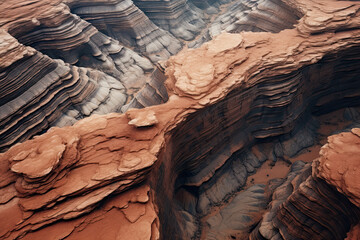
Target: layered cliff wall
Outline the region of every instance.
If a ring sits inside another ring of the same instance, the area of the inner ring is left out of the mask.
[[[192,10],[185,1],[171,3],[160,1],[155,9],[160,16],[166,15],[166,29],[156,25],[146,14],[148,6],[146,2],[120,1],[74,1],[21,0],[9,2],[4,1],[0,3],[0,26],[2,30],[2,41],[5,42],[12,37],[23,46],[34,48],[37,52],[33,54],[48,60],[39,61],[33,58],[16,59],[17,64],[12,64],[1,70],[2,83],[11,86],[24,82],[23,88],[16,87],[11,90],[4,88],[7,92],[1,100],[1,107],[14,110],[3,110],[3,125],[7,132],[3,134],[0,150],[3,151],[13,144],[27,139],[53,126],[66,126],[92,114],[104,114],[112,112],[120,112],[131,107],[141,107],[163,103],[168,99],[164,89],[164,76],[153,72],[159,60],[165,60],[180,50],[184,44],[180,36],[186,34],[187,25],[195,31],[191,33],[192,38],[199,34],[202,27],[192,22],[201,15],[200,22],[210,21],[207,15],[215,15],[216,11],[203,15],[210,6],[215,10],[228,1],[212,2],[202,9]],[[40,90],[37,90],[37,101],[39,105],[45,105],[45,99],[52,102],[51,108],[42,108],[42,117],[37,113],[37,121],[32,115],[33,120],[21,119],[21,116],[12,116],[26,105],[28,110],[34,111],[39,108],[34,106],[33,91],[28,92],[30,84],[41,84],[49,78],[46,74],[51,74],[52,82],[58,85],[57,89],[62,89],[62,96],[56,96],[57,100],[54,100],[54,92],[41,90],[43,97],[39,98]],[[72,78],[73,84],[78,80],[76,92],[68,88],[69,84],[57,77],[58,73],[52,73],[56,64],[64,65],[73,70],[66,70],[62,67],[62,73],[81,71]],[[14,59],[13,52],[7,51],[8,45],[5,44],[2,58],[10,62]],[[21,124],[21,130],[15,129],[9,130],[10,125],[6,127],[7,120]],[[143,97],[148,93],[158,93],[156,97]],[[180,33],[175,36],[169,31],[169,26],[174,30]],[[144,88],[135,100],[136,93]],[[29,73],[24,72],[24,67],[29,69]],[[139,7],[144,6],[144,13]],[[62,63],[55,59],[62,59]]]
[[[356,225],[359,221],[360,214],[358,200],[359,189],[358,172],[358,166],[360,159],[358,153],[359,149],[359,128],[343,133],[328,137],[328,143],[321,148],[320,157],[312,162],[312,171],[304,172],[288,183],[284,184],[275,191],[271,204],[271,210],[267,212],[259,225],[252,233],[250,239],[335,239],[344,239],[351,226]]]
[[[1,67],[1,122],[2,127],[0,132],[1,138],[0,149],[4,149],[19,141],[25,140],[46,129],[55,124],[59,126],[73,124],[76,120],[94,113],[102,114],[112,111],[116,112],[120,107],[126,103],[126,90],[122,83],[118,81],[114,78],[102,72],[96,70],[85,68],[81,68],[71,65],[65,63],[61,60],[54,60],[31,48],[20,44],[14,38],[4,31],[0,31],[0,36],[3,41],[2,48],[2,55],[4,60]],[[7,58],[13,54],[14,58]]]
[[[246,182],[266,160],[275,163],[290,159],[303,149],[313,145],[318,139],[318,127],[327,123],[320,120],[320,115],[346,108],[347,115],[351,115],[351,122],[356,125],[359,104],[359,56],[360,44],[359,3],[339,1],[315,2],[304,0],[288,1],[288,7],[293,9],[294,19],[301,17],[295,27],[275,33],[242,32],[238,34],[223,33],[196,49],[188,49],[171,58],[165,65],[160,65],[151,78],[163,81],[162,66],[165,66],[167,94],[153,82],[129,103],[135,106],[146,106],[146,99],[155,92],[162,99],[169,99],[166,103],[141,109],[130,109],[124,114],[95,115],[79,121],[73,126],[52,129],[34,139],[14,146],[0,156],[2,202],[0,208],[3,226],[0,238],[51,238],[95,239],[106,232],[110,238],[126,238],[125,232],[138,239],[245,238],[250,234],[253,239],[270,239],[275,236],[285,239],[302,238],[326,239],[345,238],[347,231],[359,221],[358,186],[351,176],[357,175],[358,129],[332,137],[320,152],[321,157],[312,165],[299,162],[294,164],[288,177],[272,184],[249,187]],[[16,49],[7,53],[17,52],[14,62],[37,54],[52,62],[110,77],[102,72],[67,65],[63,62],[50,59],[31,48],[22,45],[5,33],[12,45],[3,49]],[[12,62],[1,59],[3,68],[8,70]],[[339,170],[338,161],[347,161],[346,168]],[[341,215],[341,225],[330,218],[336,215]],[[120,225],[111,225],[112,218]],[[231,214],[233,221],[226,221]],[[200,8],[206,8],[194,1]]]
[[[182,45],[172,34],[156,26],[131,0],[127,1],[96,1],[74,1],[69,3],[72,12],[95,26],[100,31],[113,38],[118,40],[125,46],[134,48],[138,52],[150,58],[153,62],[157,62],[159,60],[165,60],[172,55],[176,54],[181,49]]]

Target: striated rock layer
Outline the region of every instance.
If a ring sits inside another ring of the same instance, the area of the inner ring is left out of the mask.
[[[290,1],[272,0],[250,0],[245,1],[236,1],[225,9],[223,12],[212,21],[205,32],[197,39],[189,44],[189,47],[198,47],[205,42],[206,42],[223,32],[234,33],[240,33],[241,31],[264,32],[272,32],[276,33],[282,30],[292,28],[297,22],[301,18],[302,14],[296,6],[291,6]]]
[[[168,32],[156,26],[140,9],[135,6],[131,0],[123,1],[92,1],[87,0],[85,1],[74,1],[69,4],[74,13],[92,24],[98,29],[107,35],[119,41],[126,46],[133,47],[139,52],[149,57],[154,62],[161,60],[165,60],[172,55],[176,54],[182,47],[180,42]]]
[[[164,77],[153,71],[157,61],[166,59],[180,50],[184,44],[168,31],[156,25],[130,0],[125,1],[65,0],[52,1],[44,0],[19,0],[10,2],[2,1],[0,5],[0,17],[1,39],[4,43],[2,57],[8,62],[15,62],[1,68],[1,80],[4,87],[0,105],[4,108],[1,126],[4,126],[4,131],[0,133],[2,137],[0,151],[3,151],[15,143],[28,139],[36,134],[44,131],[51,126],[66,126],[92,114],[104,114],[112,112],[120,112],[131,107],[142,107],[162,103],[167,100],[167,95],[164,91]],[[158,14],[165,14],[171,26],[180,31],[186,23],[194,29],[200,25],[192,23],[203,10],[193,11],[188,7],[184,12],[180,6],[189,6],[185,1],[179,4],[172,3],[165,8],[161,3],[157,8]],[[38,57],[29,58],[19,51],[15,52],[6,50],[12,43],[6,43],[11,37],[6,35],[10,35],[22,45],[33,48],[32,53]],[[228,1],[209,2],[215,9]],[[50,85],[56,85],[59,93],[50,90]],[[31,116],[25,111],[37,111],[36,115]],[[29,86],[37,84],[36,94]],[[40,115],[39,107],[35,107],[35,102],[42,106]],[[196,29],[192,36],[199,34],[200,29]],[[15,123],[21,125],[21,129],[14,128]],[[23,111],[25,107],[29,110],[24,110],[23,119],[19,111]],[[149,93],[159,93],[152,98]],[[13,122],[7,127],[8,121]],[[167,13],[167,9],[173,9]],[[24,83],[19,87],[19,83]],[[37,87],[41,84],[42,88]]]
[[[153,92],[157,93],[159,101],[168,101],[163,104],[140,109],[130,109],[124,114],[95,115],[79,121],[73,126],[51,129],[46,133],[31,140],[14,146],[0,155],[1,197],[0,213],[2,226],[1,238],[47,238],[52,234],[60,238],[95,239],[102,233],[108,233],[109,238],[122,238],[126,233],[137,238],[136,229],[147,238],[179,239],[204,238],[220,239],[239,236],[253,230],[251,237],[258,239],[271,237],[316,239],[341,239],[359,219],[358,188],[353,177],[357,172],[358,130],[331,138],[321,152],[322,157],[314,163],[312,171],[309,164],[297,163],[288,177],[268,189],[260,184],[247,189],[247,178],[266,161],[277,162],[296,155],[301,150],[314,144],[317,134],[319,115],[340,109],[353,107],[352,115],[356,116],[356,107],[360,106],[359,58],[360,46],[360,2],[294,0],[287,2],[296,15],[300,11],[302,17],[294,28],[274,33],[242,32],[238,34],[222,34],[198,48],[185,50],[170,59],[165,65],[167,95],[150,82],[129,104],[147,106],[143,101]],[[337,159],[342,159],[344,151],[352,157],[347,160],[349,168],[338,169]],[[269,200],[267,195],[273,192],[271,206],[261,222],[257,224],[260,218],[256,213],[264,211]],[[35,50],[16,44],[14,50],[30,56]],[[160,64],[152,79],[164,80]],[[163,6],[174,9],[184,3],[168,2]],[[116,219],[123,224],[109,226],[110,219]],[[141,5],[134,1],[142,9],[151,10],[149,3]],[[1,58],[1,65],[8,66],[13,63]],[[247,210],[237,206],[238,202],[248,206]],[[227,217],[232,214],[234,221],[227,221]],[[333,147],[343,149],[332,153]],[[119,226],[129,226],[130,232]],[[206,223],[209,233],[203,232]],[[334,220],[333,216],[340,216],[341,220]],[[213,213],[220,206],[219,214]],[[224,213],[224,221],[218,217]],[[109,230],[102,229],[106,225]]]
[[[1,65],[0,70],[1,94],[0,107],[1,111],[0,149],[4,149],[17,142],[27,139],[54,124],[59,125],[66,125],[73,123],[78,119],[93,113],[100,113],[116,111],[126,103],[126,92],[124,86],[114,78],[101,72],[92,69],[82,68],[67,64],[60,60],[54,60],[31,48],[21,45],[5,31],[0,31],[0,37],[4,42],[1,47],[2,55],[4,60]],[[13,58],[6,58],[12,55],[16,56]]]
[[[14,3],[3,3],[1,6],[5,13],[0,20],[0,26],[5,29],[21,43],[25,45],[30,46],[53,58],[59,58],[70,64],[85,67],[89,67],[100,70],[116,78],[129,89],[134,88],[141,88],[144,83],[139,82],[139,78],[143,78],[144,71],[151,71],[153,67],[150,62],[130,50],[123,47],[115,40],[101,33],[92,25],[70,12],[69,8],[64,4],[60,2],[54,3],[43,0],[37,1],[29,1],[29,4],[23,4],[18,6]]]
[[[33,1],[1,2],[2,13],[0,19],[2,50],[1,58],[6,61],[0,69],[0,79],[3,86],[0,103],[1,109],[0,151],[5,149],[17,142],[25,140],[52,126],[64,126],[73,124],[78,120],[93,114],[104,114],[112,112],[120,112],[122,106],[129,102],[135,93],[142,88],[149,79],[148,75],[154,69],[149,60],[122,46],[115,40],[101,33],[93,26],[70,12],[68,7],[59,1],[55,2],[40,1]]]
[[[111,114],[105,117],[96,116],[79,121],[72,127],[50,129],[47,133],[26,142],[27,148],[23,148],[23,144],[18,144],[5,153],[1,155],[1,178],[0,182],[1,190],[1,222],[4,226],[1,231],[1,238],[15,239],[21,237],[33,239],[37,233],[33,237],[32,232],[50,224],[64,220],[71,220],[88,213],[84,218],[66,222],[64,227],[66,231],[62,232],[58,229],[52,229],[63,237],[70,235],[76,240],[78,236],[87,236],[86,232],[78,229],[95,223],[100,226],[114,220],[109,214],[115,214],[123,226],[105,234],[119,236],[118,232],[127,228],[125,219],[131,223],[130,229],[141,239],[145,236],[157,235],[158,222],[154,207],[150,199],[149,186],[135,187],[145,179],[156,159],[152,152],[148,150],[150,146],[152,135],[147,135],[145,130],[143,135],[132,136],[139,139],[138,144],[129,144],[133,140],[127,140],[128,134],[121,126],[118,116]],[[101,208],[95,210],[99,202],[105,199],[109,196],[123,192],[128,189],[132,189],[124,195],[119,196],[103,204]],[[45,230],[45,235],[52,238],[57,239],[56,235]],[[136,232],[139,224],[144,232]],[[107,130],[107,126],[113,129],[110,135]],[[102,232],[97,232],[93,237],[99,236]],[[122,124],[127,126],[126,117]],[[145,142],[149,143],[148,147],[144,146]],[[100,222],[94,220],[101,218]],[[131,231],[126,233],[132,235]]]
[[[185,40],[190,40],[194,39],[197,34],[205,27],[204,17],[202,11],[198,11],[189,5],[188,1],[184,0],[168,0],[170,1],[162,0],[151,1],[141,0],[132,0],[152,21],[163,29],[170,32],[170,33],[179,38]]]
[[[289,183],[285,183],[274,192],[270,211],[265,214],[262,221],[256,230],[251,234],[250,239],[344,239],[351,226],[358,223],[360,219],[359,197],[360,191],[358,180],[358,168],[353,166],[358,166],[360,158],[357,153],[360,149],[359,145],[360,141],[360,129],[356,128],[351,131],[332,136],[328,138],[328,143],[321,148],[320,157],[313,162],[313,167],[312,172],[308,170],[299,175]],[[355,231],[349,235],[356,235]]]

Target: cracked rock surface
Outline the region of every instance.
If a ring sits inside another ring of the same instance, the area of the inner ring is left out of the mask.
[[[205,32],[212,28],[205,24],[210,14],[221,13],[221,2],[225,8],[239,4],[225,1],[148,1],[98,1],[71,2],[32,2],[28,12],[10,13],[23,6],[1,3],[8,8],[8,16],[0,16],[1,38],[7,40],[0,43],[0,73],[3,94],[0,114],[4,123],[0,130],[3,152],[0,156],[0,239],[100,239],[186,239],[334,239],[357,238],[360,215],[359,171],[360,107],[360,3],[356,1],[316,1],[304,0],[247,2],[252,9],[238,14],[253,21],[279,11],[287,29],[280,29],[275,19],[266,22],[279,29],[265,29],[263,21],[256,21],[256,26],[264,31],[253,31],[254,25],[238,33],[222,33],[193,49],[184,49],[164,62],[157,63],[155,72],[146,71],[154,65],[151,61],[120,45],[120,39],[114,40],[117,31],[122,32],[121,25],[112,28],[114,39],[94,28],[109,24],[110,18],[103,16],[96,22],[97,15],[112,6],[109,15],[121,19],[124,10],[145,16],[158,27],[169,32],[185,44],[202,35],[191,30],[196,25]],[[69,44],[53,39],[38,42],[31,32],[20,30],[24,26],[40,33],[65,33],[58,24],[66,22],[70,26],[63,38],[69,40]],[[137,69],[148,79],[140,88],[137,80],[122,83],[120,76],[127,74],[116,67],[122,65]],[[94,114],[103,102],[127,113]],[[26,141],[32,136],[57,123],[61,126],[77,118],[73,126],[55,127]],[[113,105],[110,97],[112,90],[123,103]],[[93,26],[75,14],[76,9],[93,22]],[[126,65],[119,55],[120,47],[131,65]],[[194,22],[191,17],[201,13],[204,17]],[[258,183],[261,172],[265,172],[264,181]],[[39,49],[51,49],[49,56]],[[234,26],[241,26],[243,22],[239,20]],[[39,16],[33,20],[33,11]],[[140,43],[131,43],[135,49]],[[63,50],[62,44],[72,51]],[[138,89],[137,94],[128,91]]]

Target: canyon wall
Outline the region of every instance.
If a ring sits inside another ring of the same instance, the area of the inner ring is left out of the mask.
[[[0,150],[4,150],[15,143],[25,140],[53,126],[64,126],[73,124],[78,120],[93,114],[104,114],[112,112],[120,112],[123,105],[131,103],[127,107],[142,107],[162,103],[168,99],[163,82],[158,73],[152,73],[157,61],[166,59],[180,50],[183,44],[170,33],[158,27],[131,1],[48,1],[44,0],[30,1],[20,1],[0,3],[1,13],[0,21],[2,46],[2,59],[7,62],[1,67],[1,80],[3,87],[1,102],[1,127],[2,125]],[[144,103],[144,93],[150,90],[159,92],[158,98],[148,98]],[[141,88],[145,88],[137,99],[130,102]],[[183,16],[180,12],[177,17]]]
[[[356,235],[356,225],[359,221],[358,153],[359,149],[360,63],[360,3],[343,1],[312,2],[307,0],[265,1],[228,4],[239,16],[237,23],[224,21],[235,19],[222,12],[220,5],[228,1],[165,1],[95,1],[33,2],[29,11],[19,11],[24,4],[2,4],[8,14],[0,18],[1,38],[5,40],[0,46],[0,70],[3,83],[1,149],[11,148],[0,155],[0,221],[2,225],[0,238],[93,239],[103,236],[110,239],[221,239],[342,239]],[[313,163],[293,162],[296,156],[319,141],[321,129],[329,123],[321,117],[334,112],[341,119],[347,120],[353,130],[330,137]],[[249,184],[249,178],[268,162],[274,165],[282,163],[292,164],[288,175],[263,184]],[[156,70],[150,73],[156,61],[175,53],[191,39],[197,49],[184,49],[166,62],[156,63]],[[119,23],[129,21],[125,12],[131,12],[136,20],[150,26],[143,30],[136,24],[126,29]],[[216,21],[205,27],[209,15],[217,10],[223,26]],[[30,140],[14,145],[54,125],[70,125],[62,128],[55,127]],[[210,34],[213,25],[234,33]],[[163,39],[179,38],[173,44],[156,44]],[[146,41],[154,42],[158,47],[145,51]],[[122,110],[125,114],[113,113],[101,116],[92,113],[116,112]],[[129,40],[141,35],[145,42]],[[143,57],[126,47],[132,47],[149,59]],[[150,36],[149,29],[163,37]],[[244,28],[243,19],[253,23]],[[272,17],[272,12],[281,12],[278,18]]]
[[[27,81],[23,89],[14,88],[10,97],[2,98],[1,106],[14,109],[4,113],[2,125],[7,125],[8,120],[22,125],[20,129],[14,127],[1,134],[3,139],[0,147],[0,151],[4,151],[14,143],[23,141],[54,126],[65,126],[73,124],[78,120],[93,114],[104,114],[112,112],[121,112],[132,107],[138,108],[166,102],[168,96],[164,92],[164,76],[160,76],[162,71],[154,73],[160,63],[178,52],[184,46],[198,47],[222,32],[238,32],[244,30],[277,32],[283,29],[292,28],[302,14],[298,9],[279,1],[272,2],[258,1],[235,3],[229,0],[200,2],[196,1],[111,1],[105,0],[101,1],[85,0],[78,1],[66,0],[53,1],[43,0],[20,0],[13,2],[1,2],[0,26],[4,42],[11,37],[20,45],[33,48],[34,55],[44,56],[48,62],[53,62],[51,67],[46,67],[34,58],[19,59],[2,70],[2,82],[11,85]],[[63,97],[57,96],[54,101],[55,92],[44,93],[43,89],[36,94],[27,91],[30,84],[47,81],[47,74],[52,74],[52,82],[56,81]],[[66,84],[61,84],[53,71],[55,64],[59,64],[59,68],[63,68],[62,72],[76,72],[73,82],[80,78],[76,92],[70,90]],[[27,114],[33,120],[21,119],[20,109],[24,109],[26,104],[27,111],[34,111],[34,101],[30,101],[29,96],[44,106],[46,101],[52,101],[51,110],[42,108],[42,116],[33,117]],[[40,69],[35,73],[24,73],[23,63],[29,68]],[[7,45],[4,45],[4,57],[12,61],[12,53],[6,51]],[[228,14],[238,14],[239,20],[233,21],[234,16]],[[155,97],[143,97],[148,94],[156,93]],[[274,11],[285,13],[269,16]],[[240,26],[258,26],[255,28],[245,28]],[[271,26],[266,25],[270,20]],[[45,96],[39,97],[40,92]],[[22,56],[21,50],[17,53]],[[64,70],[67,66],[70,70]]]

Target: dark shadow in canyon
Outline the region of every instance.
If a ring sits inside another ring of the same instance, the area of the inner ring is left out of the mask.
[[[358,114],[355,107],[360,106],[360,68],[359,47],[352,47],[336,53],[329,53],[316,63],[302,68],[285,75],[277,75],[271,72],[261,73],[249,79],[247,86],[241,86],[228,94],[224,99],[208,107],[189,115],[186,120],[166,137],[170,139],[160,155],[161,163],[154,175],[153,188],[157,194],[162,235],[172,239],[182,239],[192,237],[198,238],[201,233],[201,218],[210,214],[214,207],[224,205],[246,187],[247,177],[255,173],[257,169],[266,161],[276,162],[286,160],[296,156],[299,152],[324,140],[324,136],[320,136],[317,131],[327,121],[322,121],[320,117],[337,110],[347,108],[344,115],[354,123]]]

